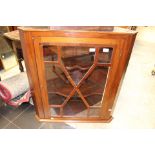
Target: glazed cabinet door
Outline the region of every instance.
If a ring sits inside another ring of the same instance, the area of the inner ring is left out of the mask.
[[[114,84],[114,80],[111,79],[116,76],[118,67],[122,42],[123,41],[114,39],[74,38],[56,37],[58,38],[50,37],[38,37],[33,39],[34,48],[36,59],[37,68],[39,80],[39,84],[42,96],[42,100],[45,116],[48,120],[50,118],[54,120],[80,120],[89,121],[104,120],[107,113],[108,102],[110,101],[109,90],[111,90]],[[111,115],[109,115],[107,119],[110,119]]]

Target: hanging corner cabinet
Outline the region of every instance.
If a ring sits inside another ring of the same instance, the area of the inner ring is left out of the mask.
[[[41,121],[52,121],[58,122],[62,121],[81,122],[108,122],[112,120],[112,114],[114,105],[121,81],[122,80],[128,64],[137,32],[126,29],[115,28],[111,31],[95,31],[73,30],[58,30],[36,29],[21,27],[19,29],[25,63],[35,108],[37,118]]]

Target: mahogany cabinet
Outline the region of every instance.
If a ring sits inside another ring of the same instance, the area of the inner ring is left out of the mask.
[[[128,64],[128,63],[137,32],[131,30],[114,27],[113,31],[81,30],[62,30],[36,29],[22,27],[19,29],[25,63],[35,108],[36,112],[36,117],[41,121],[52,121],[91,122],[108,122],[112,120],[112,114],[119,88]]]

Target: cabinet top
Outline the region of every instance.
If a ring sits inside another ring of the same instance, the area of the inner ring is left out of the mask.
[[[34,32],[33,31],[37,32],[42,31],[50,31],[54,30],[58,31],[62,31],[79,32],[89,32],[106,33],[111,33],[128,34],[136,34],[137,32],[138,31],[127,29],[129,28],[125,28],[110,26],[85,26],[87,27],[82,26],[76,27],[78,26],[72,27],[74,26],[68,27],[70,26],[61,26],[63,27],[59,26],[35,26],[29,27],[31,26],[27,26],[23,27],[18,27],[19,30],[26,31],[30,31]]]

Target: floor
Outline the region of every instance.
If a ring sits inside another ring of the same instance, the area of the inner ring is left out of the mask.
[[[37,119],[33,116],[35,116],[34,107],[28,103],[23,103],[19,108],[15,108],[7,105],[2,105],[0,108],[0,128],[3,129],[73,129],[73,127],[68,125],[69,124],[61,123],[46,123],[37,121]]]
[[[75,129],[73,128],[80,129],[84,129],[89,128],[94,129],[98,128],[109,129],[138,129],[151,128],[155,128],[155,94],[154,96],[155,88],[155,76],[151,76],[151,72],[154,67],[155,62],[154,57],[155,59],[155,27],[138,27],[137,31],[139,32],[137,36],[131,57],[128,67],[117,101],[113,114],[114,119],[109,123],[66,123],[68,124],[62,123],[41,123],[36,120],[34,116],[35,112],[33,106],[26,103],[22,105],[19,108],[15,108],[1,104],[0,111],[0,128],[7,129],[36,129],[40,128],[41,129]],[[2,79],[9,77],[19,72],[18,65],[12,69],[8,71],[4,72],[4,71],[0,72]]]

